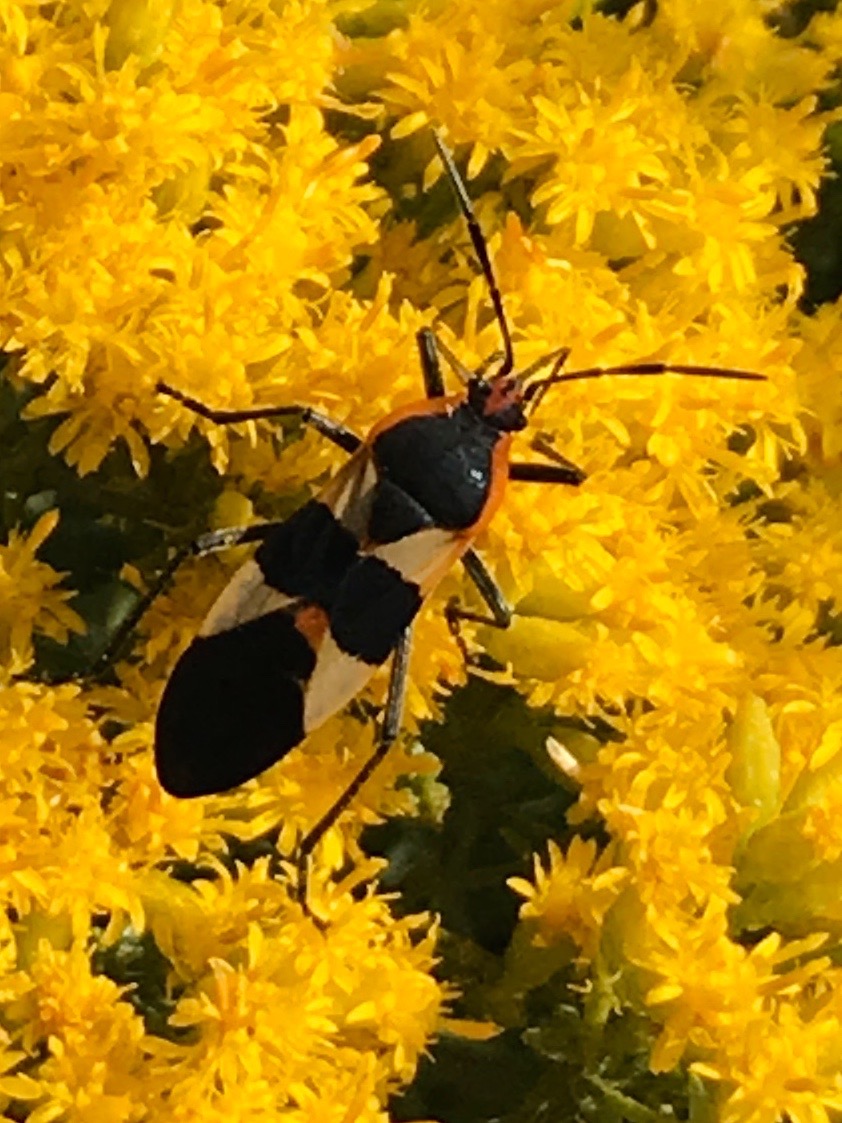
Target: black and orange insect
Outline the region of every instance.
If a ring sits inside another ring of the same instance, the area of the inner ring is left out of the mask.
[[[516,374],[512,339],[484,237],[450,152],[436,135],[435,143],[466,221],[502,337],[502,350],[476,371],[467,370],[429,328],[417,334],[426,399],[386,415],[364,439],[314,409],[296,405],[235,411],[217,411],[162,383],[158,389],[213,423],[228,424],[295,415],[351,455],[320,493],[284,521],[207,533],[175,557],[143,604],[148,603],[184,558],[248,542],[259,542],[255,555],[237,572],[178,661],[165,688],[157,716],[155,756],[159,778],[166,791],[183,798],[231,790],[267,769],[355,696],[378,667],[392,659],[387,700],[377,747],[342,797],[309,831],[298,850],[302,884],[309,854],[386,754],[400,729],[412,623],[421,605],[450,567],[459,560],[489,610],[487,618],[450,603],[447,617],[456,636],[462,618],[507,628],[513,612],[471,544],[499,507],[508,481],[578,486],[585,475],[559,455],[552,461],[526,463],[509,458],[514,434],[526,428],[530,414],[548,388],[564,382],[614,375],[658,375],[668,373],[755,380],[764,377],[753,372],[657,362],[564,371],[568,348],[556,351]],[[446,394],[440,357],[464,383],[459,393]]]

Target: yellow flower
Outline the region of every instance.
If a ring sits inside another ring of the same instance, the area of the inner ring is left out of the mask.
[[[139,1118],[141,1105],[152,1090],[144,1081],[145,1056],[142,1044],[144,1034],[142,1021],[122,997],[120,990],[110,979],[93,975],[87,953],[78,944],[68,951],[56,951],[43,942],[31,970],[31,988],[18,1009],[29,1014],[22,1033],[22,1042],[27,1051],[40,1047],[44,1053],[33,1078],[44,1098],[30,1118],[48,1120],[64,1115],[91,1123],[98,1119],[113,1123],[130,1118]]]
[[[27,537],[13,530],[6,546],[0,546],[0,659],[3,669],[0,679],[20,674],[30,668],[34,657],[32,642],[33,632],[39,632],[65,643],[70,632],[84,632],[84,625],[79,616],[67,603],[74,595],[72,591],[58,588],[63,578],[35,556],[39,548],[55,529],[59,516],[56,510],[41,516]]]
[[[380,1082],[407,1078],[434,1025],[440,999],[438,987],[425,973],[431,963],[432,937],[416,938],[417,921],[387,922],[383,904],[370,899],[363,908],[344,908],[336,912],[328,932],[322,934],[262,875],[243,873],[244,887],[228,881],[222,893],[249,896],[253,920],[238,934],[217,928],[218,954],[209,956],[197,996],[182,998],[170,1024],[195,1029],[199,1042],[184,1048],[185,1075],[179,1088],[178,1103],[215,1099],[253,1081],[269,1082],[277,1105],[291,1107],[317,1101],[325,1105],[341,1094],[349,1111],[351,1090],[342,1074],[374,1065]],[[216,892],[217,899],[206,916],[216,926],[224,915],[225,899]],[[183,930],[181,939],[191,939],[189,930]],[[263,935],[268,921],[271,940]]]
[[[839,1076],[839,1036],[841,1027],[838,1014],[828,1012],[806,1019],[791,1007],[781,1006],[774,1017],[758,1017],[745,1030],[727,1067],[698,1062],[691,1066],[694,1072],[718,1083],[719,1118],[725,1123],[762,1123],[785,1112],[787,1118],[804,1123],[829,1123],[842,1109],[842,1081]]]
[[[628,878],[628,870],[611,865],[607,852],[597,858],[596,842],[574,837],[565,855],[551,840],[547,866],[535,858],[535,885],[520,878],[511,878],[508,885],[527,899],[520,912],[521,919],[535,918],[538,940],[545,945],[557,942],[564,935],[569,936],[584,954],[592,956],[597,948],[605,915],[616,900]]]
[[[839,829],[842,662],[837,602],[842,579],[839,307],[798,312],[805,274],[788,241],[790,225],[815,211],[838,54],[839,14],[815,15],[802,33],[782,35],[754,0],[662,0],[620,21],[575,0],[366,5],[363,1],[85,0],[74,5],[0,4],[0,345],[9,356],[4,374],[28,401],[20,444],[0,448],[11,527],[73,468],[80,490],[57,485],[55,504],[106,505],[95,518],[119,535],[135,583],[148,582],[180,524],[198,518],[194,479],[176,479],[170,464],[205,456],[226,479],[213,524],[281,517],[321,485],[340,454],[294,422],[216,427],[155,390],[161,379],[217,408],[312,403],[363,434],[392,407],[421,397],[414,333],[429,324],[472,367],[501,345],[469,238],[441,176],[427,125],[439,127],[464,169],[504,298],[519,369],[565,345],[569,369],[655,360],[760,369],[765,384],[685,378],[605,378],[553,387],[515,447],[517,460],[538,458],[531,436],[581,465],[589,477],[578,490],[515,484],[479,545],[517,612],[510,632],[466,627],[466,640],[533,703],[554,706],[570,735],[579,800],[559,833],[598,815],[610,844],[548,839],[532,880],[512,883],[526,899],[511,958],[527,946],[543,966],[501,964],[500,1003],[523,1030],[533,983],[546,1011],[559,962],[575,947],[585,988],[610,980],[618,1012],[629,1008],[656,1072],[693,1063],[713,1116],[732,1123],[821,1123],[840,1110],[839,1024],[842,978],[816,951],[842,924]],[[170,669],[243,554],[189,562],[142,622],[141,638],[110,686],[44,688],[15,682],[0,694],[0,1098],[0,1112],[35,1123],[223,1120],[386,1123],[388,1095],[411,1079],[457,975],[470,1021],[479,986],[451,953],[433,977],[433,925],[392,916],[371,884],[383,864],[362,855],[362,827],[415,809],[417,795],[401,778],[434,770],[419,742],[467,671],[439,610],[448,597],[469,598],[460,569],[450,573],[417,622],[403,740],[313,855],[309,904],[330,926],[320,933],[295,901],[291,854],[374,748],[374,723],[341,713],[261,778],[222,797],[180,803],[161,793],[152,767],[153,711]],[[57,520],[53,512],[0,548],[0,682],[27,672],[38,632],[63,642],[80,625],[57,573],[35,557]],[[133,993],[90,969],[92,948],[120,957],[138,944],[157,956]],[[358,705],[373,714],[384,699],[380,675]],[[753,935],[764,924],[805,940]],[[47,452],[68,464],[44,473]]]

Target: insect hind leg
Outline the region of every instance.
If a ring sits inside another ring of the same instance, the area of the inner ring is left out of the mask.
[[[204,534],[179,549],[155,579],[150,587],[119,626],[103,651],[94,662],[89,672],[89,677],[100,678],[117,660],[123,652],[140,621],[157,598],[171,582],[180,566],[190,557],[197,557],[247,543],[261,541],[281,524],[276,521],[251,526],[226,528]]]
[[[407,683],[411,633],[411,629],[407,629],[402,635],[393,653],[387,699],[377,744],[373,752],[345,790],[303,838],[299,846],[296,861],[296,886],[295,895],[305,914],[321,929],[326,929],[327,923],[312,912],[308,899],[308,881],[310,858],[317,845],[345,811],[395,743],[400,731]]]

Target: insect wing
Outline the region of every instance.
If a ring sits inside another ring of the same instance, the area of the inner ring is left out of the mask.
[[[453,533],[432,528],[375,548],[362,548],[378,478],[368,450],[362,448],[339,471],[319,494],[273,531],[235,575],[214,604],[197,635],[179,659],[165,688],[156,722],[156,765],[163,788],[180,797],[207,795],[231,789],[264,771],[360,692],[377,667],[386,661],[428,592],[468,544]]]
[[[277,606],[221,632],[199,634],[181,655],[165,687],[156,718],[155,760],[159,779],[166,791],[183,798],[217,793],[237,786],[269,767],[302,739],[302,686],[315,666],[315,654],[306,637],[296,628],[295,614],[288,600],[285,607],[278,597]],[[255,576],[252,562],[236,583],[242,591],[250,586]]]
[[[306,736],[305,694],[329,626],[323,607],[360,551],[358,538],[348,526],[364,526],[368,493],[376,478],[367,453],[362,449],[339,470],[321,494],[297,511],[264,541],[252,559],[243,565],[213,605],[197,635],[178,660],[163,693],[156,720],[155,759],[160,782],[167,791],[182,798],[220,793],[251,779],[280,759]]]

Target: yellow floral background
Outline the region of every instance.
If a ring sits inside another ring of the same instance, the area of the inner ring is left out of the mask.
[[[838,118],[842,15],[765,0],[658,0],[618,12],[568,0],[219,0],[0,0],[0,343],[6,356],[0,392],[0,1047],[0,1113],[14,1123],[172,1121],[598,1120],[822,1123],[842,1116],[842,632],[836,601],[842,584],[840,318],[833,302],[811,307],[789,232],[814,214]],[[190,561],[142,621],[137,641],[109,678],[80,677],[173,551],[206,529],[288,514],[337,466],[338,450],[292,424],[215,427],[154,390],[159,379],[217,408],[308,402],[363,432],[389,409],[422,396],[414,333],[428,324],[472,367],[501,342],[461,219],[432,144],[434,124],[454,149],[491,247],[521,366],[568,344],[571,368],[649,359],[757,369],[765,383],[646,376],[571,383],[548,393],[517,457],[536,435],[588,472],[579,490],[515,483],[480,548],[518,612],[509,633],[469,632],[482,671],[469,677],[440,613],[447,596],[472,596],[454,571],[417,626],[403,740],[316,854],[310,892],[322,933],[289,894],[296,840],[336,798],[372,747],[383,680],[260,779],[229,796],[179,803],[158,788],[150,755],[155,706],[169,668],[246,552]]]

